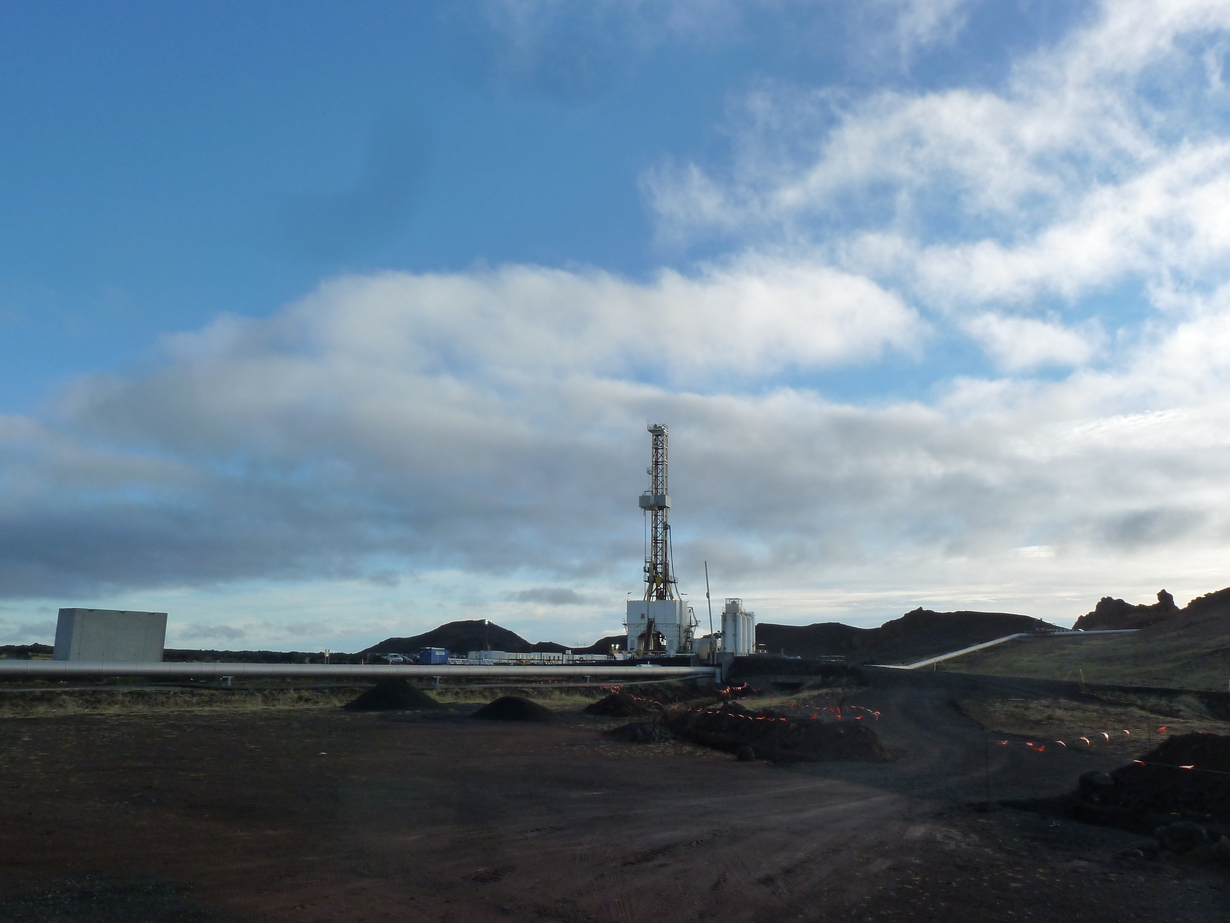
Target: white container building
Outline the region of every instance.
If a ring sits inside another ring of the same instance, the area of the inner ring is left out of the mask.
[[[164,653],[167,613],[79,608],[60,608],[58,618],[53,659],[61,661],[162,662]]]

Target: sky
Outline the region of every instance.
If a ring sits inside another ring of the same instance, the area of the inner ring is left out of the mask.
[[[51,0],[0,8],[0,644],[51,641],[59,606],[168,611],[168,646],[350,651],[460,618],[488,618],[531,639],[582,645],[620,630],[625,599],[640,595],[649,422],[669,425],[674,556],[681,585],[706,629],[705,562],[714,598],[740,597],[762,622],[876,625],[916,607],[1020,612],[1068,625],[1105,594],[1146,603],[1164,586],[1181,602],[1230,584],[1230,10],[1222,0],[533,0],[217,2]]]

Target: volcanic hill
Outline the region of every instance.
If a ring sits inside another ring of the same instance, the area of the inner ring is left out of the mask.
[[[766,653],[800,657],[843,656],[851,663],[908,663],[982,643],[1016,633],[1059,630],[1056,626],[1036,618],[1017,614],[971,611],[937,612],[919,607],[897,619],[886,622],[877,628],[863,629],[836,623],[819,623],[807,626],[790,626],[765,623],[756,626],[757,643],[764,646]]]
[[[1088,682],[1155,686],[1186,689],[1225,690],[1230,679],[1230,587],[1192,599],[1184,608],[1176,607],[1169,593],[1159,592],[1157,604],[1135,606],[1106,596],[1093,611],[1076,622],[1081,629],[1138,629],[1124,634],[1058,637],[1038,640],[1025,645],[1006,645],[950,661],[949,668],[966,672],[1039,677],[1051,679],[1082,679]]]
[[[531,643],[513,632],[486,620],[460,620],[447,623],[425,633],[405,638],[388,638],[360,652],[365,655],[380,653],[399,653],[407,655],[417,655],[421,649],[431,647],[444,648],[456,655],[463,655],[471,651],[493,650],[514,653],[546,652],[561,653],[568,649],[564,646],[551,642]]]

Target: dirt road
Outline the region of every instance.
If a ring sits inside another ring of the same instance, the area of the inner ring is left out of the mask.
[[[599,733],[608,723],[573,717],[555,727],[478,722],[458,717],[389,717],[318,710],[0,721],[0,848],[3,876],[0,919],[121,920],[126,883],[188,890],[181,919],[336,921],[428,920],[661,921],[913,920],[1202,921],[1230,917],[1224,874],[1202,866],[1117,859],[1135,840],[1128,835],[1006,810],[978,813],[967,802],[986,797],[986,737],[951,705],[945,691],[912,684],[871,689],[852,700],[882,711],[878,729],[889,744],[907,751],[895,765],[817,764],[776,767],[679,745],[616,744]],[[1065,790],[1092,757],[1039,754],[1041,761],[1001,750],[991,753],[991,783],[995,799]],[[78,916],[32,917],[33,896],[84,876],[119,884],[67,902]]]

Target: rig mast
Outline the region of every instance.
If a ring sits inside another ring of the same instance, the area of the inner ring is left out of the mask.
[[[675,587],[677,581],[673,573],[670,529],[668,514],[671,502],[668,490],[668,427],[663,424],[651,424],[646,427],[652,438],[651,466],[646,470],[650,477],[650,488],[640,495],[639,505],[649,516],[649,537],[644,568],[645,580],[645,601],[677,599]]]

